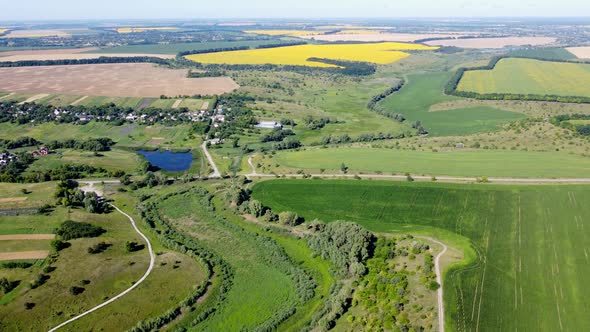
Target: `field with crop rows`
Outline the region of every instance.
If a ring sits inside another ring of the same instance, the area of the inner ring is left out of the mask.
[[[501,93],[545,95],[576,96],[590,97],[590,65],[570,63],[542,61],[529,59],[508,58],[500,60],[493,70],[466,71],[458,86],[458,91],[468,91],[482,94]]]
[[[200,54],[191,55],[187,56],[188,59],[197,62],[208,64],[248,64],[257,65],[264,64],[287,65],[296,65],[318,67],[335,67],[335,65],[326,64],[318,62],[307,61],[311,57],[328,59],[367,62],[382,64],[393,63],[409,56],[410,54],[402,51],[421,50],[434,50],[437,48],[417,44],[395,43],[370,43],[366,44],[344,44],[322,45],[302,45],[285,47],[262,49]]]
[[[458,331],[514,330],[527,331],[580,331],[590,329],[585,307],[590,293],[585,286],[590,280],[590,225],[586,225],[590,214],[590,207],[582,202],[590,200],[590,192],[583,186],[497,186],[351,181],[276,180],[263,182],[254,186],[254,197],[276,211],[295,211],[309,220],[316,218],[329,222],[336,220],[347,220],[357,222],[374,231],[381,232],[424,233],[435,236],[453,246],[463,248],[470,262],[466,265],[457,265],[445,273],[446,327]]]

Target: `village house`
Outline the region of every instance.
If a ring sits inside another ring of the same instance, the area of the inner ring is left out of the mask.
[[[50,150],[46,147],[41,147],[39,150],[35,151],[32,152],[32,156],[36,157],[43,156],[47,156],[50,152]]]

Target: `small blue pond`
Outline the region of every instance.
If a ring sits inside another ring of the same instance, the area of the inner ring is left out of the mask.
[[[192,152],[183,152],[161,151],[151,151],[139,150],[138,152],[143,156],[154,166],[158,167],[164,171],[177,172],[186,171],[190,169],[193,159]]]

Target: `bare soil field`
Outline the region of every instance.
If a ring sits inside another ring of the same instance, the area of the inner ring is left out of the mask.
[[[29,54],[24,54],[0,57],[0,61],[5,62],[13,62],[31,60],[35,61],[52,60],[77,60],[96,59],[100,57],[153,57],[165,59],[171,59],[176,56],[172,54],[118,54],[102,53],[98,54],[84,53],[44,53],[46,51],[34,53],[36,51],[27,51]],[[0,53],[1,56],[4,53]]]
[[[96,47],[87,47],[85,48],[80,48],[60,49],[38,50],[32,50],[12,51],[0,52],[0,57],[11,56],[39,55],[60,54],[73,54],[90,52],[95,51],[100,49]]]
[[[172,109],[177,109],[179,107],[183,100],[182,99],[178,99],[178,101],[177,99],[173,105],[172,104]]]
[[[225,77],[201,78],[186,78],[186,70],[173,70],[149,64],[137,63],[139,64],[106,64],[88,65],[0,68],[0,90],[15,92],[63,94],[85,96],[134,97],[151,97],[158,98],[162,95],[174,96],[179,95],[214,95],[230,92],[240,87],[231,78]]]
[[[0,241],[8,241],[33,240],[51,240],[55,238],[55,234],[17,234],[13,235],[0,235]]]
[[[71,35],[65,31],[59,30],[55,30],[46,29],[42,30],[14,30],[10,31],[7,35],[1,38],[26,38],[47,37],[53,36],[64,37],[68,37]]]
[[[28,199],[26,198],[28,197],[15,197],[11,198],[0,198],[0,203],[9,203],[22,202]]]
[[[391,42],[413,42],[417,40],[432,38],[455,38],[464,35],[450,34],[419,34],[397,33],[369,33],[365,34],[359,33],[348,34],[344,33],[342,34],[314,35],[315,36],[302,36],[299,38],[311,39],[325,41],[348,41],[371,42],[378,42],[382,41]]]
[[[37,259],[42,259],[46,258],[49,254],[49,250],[44,250],[40,251],[32,251],[16,252],[12,252],[0,253],[0,261],[20,260]]]
[[[460,39],[439,40],[426,42],[426,44],[433,46],[452,46],[464,48],[481,49],[500,49],[508,46],[539,45],[545,45],[550,44],[556,41],[556,38],[550,37],[505,37],[501,38],[482,38]]]
[[[573,54],[578,58],[583,59],[590,59],[590,46],[586,46],[584,47],[574,47],[566,48],[566,50]]]

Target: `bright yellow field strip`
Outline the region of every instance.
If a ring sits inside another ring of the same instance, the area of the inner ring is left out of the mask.
[[[164,31],[179,30],[179,28],[171,27],[136,27],[132,28],[118,28],[117,31],[119,33],[135,33],[149,31]]]
[[[264,35],[275,36],[279,36],[283,35],[292,36],[300,36],[319,35],[324,33],[320,31],[315,31],[293,30],[248,30],[243,32],[247,33]]]
[[[201,54],[190,55],[185,58],[196,62],[208,64],[243,64],[260,65],[264,64],[285,65],[296,65],[318,67],[337,67],[332,65],[322,63],[307,61],[311,57],[339,60],[363,62],[369,62],[379,64],[387,64],[395,62],[407,57],[411,54],[402,51],[415,50],[435,50],[438,48],[418,44],[400,43],[388,43],[346,44],[314,45],[302,45],[276,48],[248,50]]]
[[[9,30],[7,29],[0,28],[0,34],[2,34],[6,32],[7,31]]]

